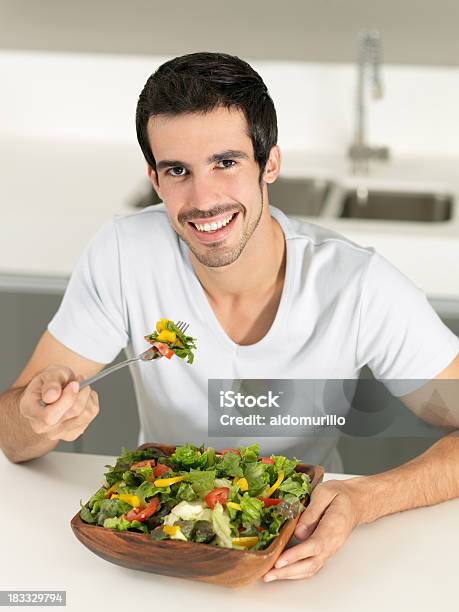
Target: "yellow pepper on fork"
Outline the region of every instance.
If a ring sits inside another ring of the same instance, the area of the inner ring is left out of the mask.
[[[176,340],[176,332],[167,330],[168,329],[163,329],[159,334],[156,341],[170,343],[174,343]]]

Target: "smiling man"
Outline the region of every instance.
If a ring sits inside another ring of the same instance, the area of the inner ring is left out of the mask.
[[[199,344],[195,363],[188,367],[178,359],[138,365],[132,369],[141,424],[140,440],[234,446],[259,441],[263,454],[288,454],[338,473],[342,468],[334,437],[207,439],[207,381],[214,379],[357,379],[364,364],[391,388],[390,379],[459,378],[458,338],[443,325],[421,291],[371,248],[365,248],[319,226],[289,218],[268,201],[268,187],[279,175],[281,162],[274,105],[260,76],[240,58],[218,53],[196,53],[167,61],[147,80],[137,107],[137,136],[147,163],[148,177],[164,203],[112,221],[102,228],[85,250],[73,274],[62,303],[17,381],[0,399],[0,444],[12,462],[26,461],[51,451],[59,440],[75,440],[98,414],[98,395],[88,387],[79,391],[78,380],[96,373],[125,347],[130,356],[145,350],[144,336],[160,316],[187,321]],[[302,542],[286,550],[264,580],[310,577],[341,547],[355,526],[397,511],[438,503],[459,495],[459,420],[454,412],[443,416],[418,412],[417,404],[405,402],[414,411],[449,433],[416,459],[384,474],[322,483],[315,490],[295,532]],[[401,396],[405,392],[394,384],[391,390]],[[38,403],[40,399],[49,404],[44,410]]]
[[[218,106],[206,112],[188,112],[177,116],[155,115],[144,122],[142,110],[148,91],[148,84],[139,101],[138,122],[139,139],[151,162],[147,170],[152,184],[166,205],[165,209],[171,225],[189,249],[193,268],[219,321],[229,337],[238,345],[254,344],[265,336],[273,321],[279,304],[285,277],[285,239],[279,223],[272,218],[267,203],[266,185],[277,178],[280,167],[280,149],[274,144],[263,155],[267,157],[263,162],[263,178],[259,163],[254,157],[254,149],[243,111],[237,108]],[[153,150],[158,160],[157,164],[150,156]],[[141,138],[145,129],[147,133],[145,141]]]

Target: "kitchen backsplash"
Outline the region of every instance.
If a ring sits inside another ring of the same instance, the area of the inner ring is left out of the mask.
[[[22,137],[135,143],[134,113],[139,93],[148,76],[167,58],[156,56],[95,55],[71,53],[4,51],[0,53],[0,76],[2,87],[0,102],[0,135]],[[459,106],[459,68],[382,65],[382,76],[385,92],[384,100],[369,103],[368,127],[370,144],[387,145],[394,155],[459,156],[459,122],[456,117]],[[303,150],[344,153],[353,138],[355,98],[356,67],[352,64],[337,64],[250,60],[246,58],[264,78],[275,102],[279,119],[280,145],[286,151]]]

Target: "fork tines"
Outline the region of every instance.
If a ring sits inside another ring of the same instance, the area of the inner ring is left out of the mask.
[[[182,321],[178,321],[176,324],[176,326],[183,334],[188,329],[189,325],[188,323]]]

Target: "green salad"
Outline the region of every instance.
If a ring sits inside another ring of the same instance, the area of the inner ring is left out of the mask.
[[[194,356],[193,352],[196,348],[196,339],[183,333],[180,328],[176,326],[172,320],[165,318],[161,318],[157,321],[155,331],[143,337],[158,350],[161,355],[169,359],[175,354],[183,360],[187,359],[188,363],[193,364]]]
[[[87,523],[121,531],[134,531],[149,534],[152,540],[170,539],[203,543],[229,548],[258,550],[265,548],[278,534],[285,521],[298,515],[304,508],[303,502],[310,492],[310,480],[308,475],[294,470],[300,461],[282,456],[259,457],[259,444],[220,451],[188,444],[176,448],[172,455],[164,455],[164,451],[154,447],[133,451],[123,448],[114,466],[106,465],[105,483],[85,504],[81,503],[80,518]]]

